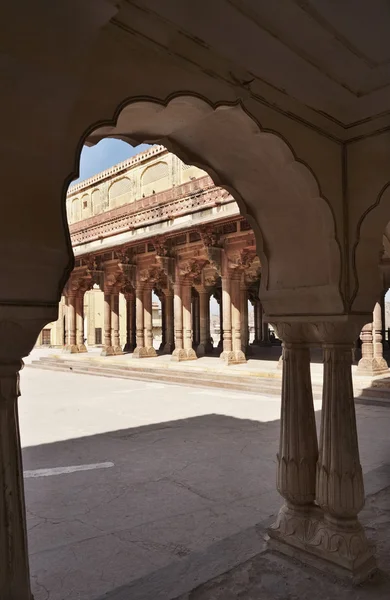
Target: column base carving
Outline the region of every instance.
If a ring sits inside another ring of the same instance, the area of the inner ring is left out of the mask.
[[[78,352],[81,353],[87,353],[88,351],[85,345],[86,344],[79,344],[78,347]]]
[[[73,344],[69,345],[66,345],[64,349],[65,354],[66,353],[70,353],[70,354],[74,353],[78,353],[79,351],[79,349],[77,345]]]
[[[363,582],[377,569],[374,554],[375,548],[367,539],[364,531],[358,520],[331,520],[324,516],[320,508],[314,505],[310,508],[306,507],[298,508],[285,505],[280,510],[276,521],[268,530],[269,539],[268,544],[269,548],[290,556],[331,575],[346,578],[357,584]]]
[[[113,347],[113,351],[114,355],[122,355],[123,353],[121,346],[118,345]]]
[[[152,346],[148,346],[150,347],[146,347],[147,357],[156,357],[157,355],[157,353],[154,347]]]
[[[247,363],[245,362],[247,362],[245,355],[242,351],[223,351],[221,355],[220,354],[220,359],[225,362],[226,365]]]
[[[171,359],[173,361],[179,362],[182,361],[192,360],[196,360],[197,358],[195,351],[191,348],[192,349],[175,349],[172,354]]]
[[[133,358],[147,358],[148,356],[147,350],[146,348],[142,346],[142,347],[137,346],[134,350],[133,354]]]
[[[374,376],[384,374],[389,372],[389,366],[384,358],[361,358],[358,364],[357,371],[356,370],[357,375],[370,376]]]
[[[114,350],[112,346],[103,346],[101,354],[101,356],[110,356],[114,355]]]

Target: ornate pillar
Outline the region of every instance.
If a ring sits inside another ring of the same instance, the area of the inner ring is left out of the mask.
[[[199,301],[199,344],[197,348],[197,356],[199,357],[204,356],[209,351],[209,347],[210,343],[209,340],[210,336],[209,323],[209,291],[202,287],[198,287]]]
[[[356,318],[350,317],[349,321],[321,323],[318,319],[311,327],[315,340],[321,342],[324,352],[323,396],[320,439],[316,472],[315,508],[306,508],[300,517],[296,508],[292,513],[289,505],[291,498],[287,499],[286,508],[282,509],[275,527],[270,531],[271,547],[275,542],[277,549],[291,555],[288,545],[295,547],[294,555],[303,561],[307,560],[318,568],[328,571],[331,563],[331,572],[351,578],[355,582],[361,582],[370,575],[375,568],[374,549],[367,539],[358,518],[358,514],[364,505],[364,491],[362,471],[360,464],[351,371],[352,357],[352,347],[360,326]],[[313,460],[303,457],[292,462],[293,474],[290,478],[288,485],[293,487],[298,481],[296,470],[304,469],[303,481],[310,481],[307,491],[307,499],[312,498],[313,475],[312,470]],[[306,432],[300,452],[314,446]],[[292,430],[304,433],[301,422],[293,422]],[[302,396],[307,389],[307,384],[302,378],[299,386]],[[300,409],[301,419],[307,423],[308,406],[306,410]],[[284,353],[283,370],[287,369],[286,357]],[[286,334],[278,328],[284,342]],[[295,442],[295,449],[301,446]],[[302,372],[302,365],[297,372]],[[287,389],[293,387],[291,382]]]
[[[123,352],[130,353],[134,351],[133,339],[134,311],[134,292],[128,292],[125,294],[126,304],[126,343],[124,347]]]
[[[271,345],[269,329],[268,323],[263,321],[262,326],[262,345]]]
[[[174,349],[174,297],[172,289],[166,289],[164,293],[165,295],[165,344],[163,350],[165,354],[171,354]]]
[[[384,320],[384,315],[382,315],[382,308],[381,304],[377,302],[374,308],[373,315],[373,337],[374,357],[379,369],[384,372],[388,371],[388,365],[386,361],[383,356],[383,337],[382,333],[383,329],[382,322],[382,316]]]
[[[216,297],[219,306],[219,310],[220,332],[220,337],[219,342],[217,346],[218,349],[223,351],[224,345],[223,341],[224,339],[224,320],[223,299],[223,295],[222,286],[221,284],[220,297],[218,298]],[[231,308],[230,310],[230,324],[231,322]],[[231,323],[230,325],[230,331],[231,329]],[[230,286],[229,289],[230,291]]]
[[[360,338],[362,343],[361,349],[362,357],[358,363],[357,374],[365,376],[373,376],[385,373],[388,371],[388,366],[383,357],[382,336],[381,330],[382,326],[381,311],[380,304],[376,303],[373,314],[373,322],[365,324],[360,334]]]
[[[240,283],[241,277],[241,273],[234,273],[231,280],[231,309],[232,331],[232,343],[235,363],[242,363],[246,362],[245,355],[242,350],[241,323],[241,287]]]
[[[165,347],[166,341],[166,300],[165,296],[162,292],[159,297],[160,298],[161,306],[161,342],[159,347],[159,351],[163,351]]]
[[[145,347],[147,357],[157,356],[156,350],[154,349],[153,342],[153,326],[152,303],[152,285],[146,284],[144,288],[144,294],[143,298],[144,304],[144,332]]]
[[[183,311],[182,298],[181,294],[182,292],[182,288],[180,279],[177,274],[174,286],[174,319],[175,341],[175,348],[172,354],[172,360],[179,361],[186,359],[186,355],[183,346]]]
[[[241,349],[241,335],[240,304],[241,300],[240,293],[240,275],[229,272],[222,276],[222,302],[223,328],[223,351],[220,357],[227,364],[234,364],[246,362],[245,356]]]
[[[200,342],[200,330],[199,297],[196,291],[192,296],[192,323],[193,339],[192,346],[195,350],[197,348]]]
[[[136,347],[133,354],[133,358],[142,358],[147,357],[147,352],[145,346],[144,316],[144,295],[143,286],[137,283],[135,295],[136,301]]]
[[[248,310],[248,293],[246,284],[244,278],[244,274],[242,274],[240,285],[240,304],[241,326],[241,349],[244,354],[250,353],[249,342],[249,329]]]
[[[318,511],[315,506],[316,466],[318,455],[318,448],[310,370],[310,353],[304,324],[279,323],[277,326],[279,335],[283,341],[283,353],[282,392],[279,451],[277,457],[277,489],[286,502],[280,510],[276,521],[269,531],[272,546],[283,552],[285,544],[304,549],[305,532],[311,519]]]
[[[192,282],[188,279],[184,279],[182,282],[182,295],[183,317],[183,346],[186,356],[186,360],[197,359],[196,354],[192,346],[192,326],[191,309],[192,287]]]
[[[78,353],[78,347],[76,341],[76,293],[68,293],[67,320],[67,330],[68,334],[67,339],[67,344],[65,350],[68,353]]]
[[[116,289],[111,296],[112,323],[112,338],[113,354],[118,355],[123,354],[120,342],[119,323],[119,293]]]
[[[222,300],[220,304],[220,314],[223,314],[223,324],[221,324],[220,331],[221,339],[223,339],[223,351],[219,358],[223,359],[229,365],[234,359],[232,343],[232,328],[231,305],[231,278],[229,273],[221,278],[222,286]],[[221,337],[223,332],[223,338]]]
[[[256,298],[254,302],[254,317],[255,337],[252,345],[261,345],[262,339],[262,330],[263,326],[262,317],[262,306],[259,298]]]
[[[84,292],[80,292],[76,297],[76,342],[79,353],[84,353],[88,351],[84,343]]]
[[[107,289],[104,292],[104,343],[101,354],[103,356],[109,356],[114,354],[114,349],[112,343],[112,331],[111,318],[112,314],[111,307],[111,291]]]
[[[23,365],[22,358],[29,355],[41,330],[47,323],[55,321],[58,315],[58,309],[31,305],[27,307],[3,305],[1,309],[0,320],[0,598],[6,600],[33,600],[30,587],[30,582],[23,472],[22,456],[20,440],[18,408],[18,399],[20,395],[19,372]]]
[[[19,383],[19,371],[23,365],[22,360],[13,362],[0,363],[0,532],[0,597],[6,600],[32,600],[30,584],[27,542],[26,519],[24,497],[23,474],[19,429],[18,409]]]

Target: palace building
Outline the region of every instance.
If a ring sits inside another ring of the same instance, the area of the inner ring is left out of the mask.
[[[244,362],[249,348],[248,301],[253,305],[254,321],[254,343],[269,343],[268,325],[262,319],[263,310],[258,295],[261,272],[261,264],[256,252],[254,233],[247,221],[240,216],[238,205],[228,192],[214,185],[210,177],[199,168],[185,164],[162,146],[155,146],[91,178],[69,187],[66,204],[76,263],[61,300],[58,320],[46,326],[39,336],[38,344],[62,347],[69,353],[86,352],[88,347],[102,344],[102,354],[109,355],[132,351],[135,357],[143,358],[156,355],[154,334],[159,337],[161,351],[172,354],[172,360],[195,359],[213,351],[210,312],[210,296],[214,297],[219,306],[221,341],[221,356],[228,364]],[[152,300],[153,292],[159,297],[162,306]]]

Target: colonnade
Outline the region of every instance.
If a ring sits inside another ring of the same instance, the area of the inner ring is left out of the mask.
[[[250,284],[246,283],[244,270],[229,272],[217,279],[215,286],[208,286],[190,276],[182,276],[178,271],[174,282],[168,283],[166,279],[164,287],[158,286],[154,280],[140,281],[136,278],[134,287],[128,284],[113,285],[105,284],[103,288],[104,296],[103,356],[133,353],[133,358],[144,358],[156,356],[153,337],[152,296],[154,291],[161,301],[162,321],[162,338],[159,350],[172,356],[172,360],[179,361],[196,359],[212,352],[213,348],[210,327],[210,299],[213,294],[219,303],[220,315],[220,341],[221,357],[228,365],[246,361],[246,355],[250,353],[249,338],[248,301],[252,302],[254,309],[254,338],[253,345],[269,345],[268,324],[263,322],[263,310],[257,295],[259,281]],[[89,286],[80,283],[80,276],[76,285],[69,285],[65,291],[65,300],[66,336],[64,349],[67,353],[87,352],[84,340],[84,316],[83,312],[84,296]],[[123,349],[120,344],[119,293],[124,293],[126,304],[126,340]]]

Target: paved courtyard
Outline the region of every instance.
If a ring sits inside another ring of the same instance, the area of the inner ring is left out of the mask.
[[[215,390],[29,369],[25,368],[21,377],[20,416],[24,463],[33,590],[36,600],[166,600],[178,597],[231,599],[258,596],[221,595],[201,589],[189,596],[191,590],[233,569],[231,576],[242,581],[244,571],[237,575],[236,566],[250,562],[266,573],[268,569],[257,555],[264,551],[264,531],[278,510],[280,500],[275,489],[275,456],[278,444],[280,402],[277,397],[222,390]],[[390,483],[390,409],[373,406],[357,406],[361,451],[367,493],[382,498],[381,522],[388,520],[383,494]],[[299,592],[295,588],[290,595],[268,595],[263,598],[292,598]],[[316,401],[315,406],[319,418],[320,403]]]

